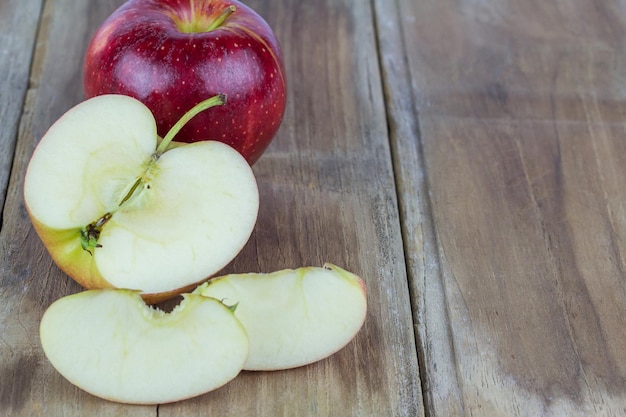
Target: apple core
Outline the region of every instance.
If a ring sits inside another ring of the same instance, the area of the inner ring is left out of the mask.
[[[205,110],[221,106],[226,98],[222,95],[211,97],[186,112],[161,141],[157,134],[155,120],[149,109],[137,99],[123,95],[103,95],[85,101],[72,108],[53,124],[38,144],[29,163],[24,182],[24,200],[33,225],[44,245],[59,268],[87,289],[112,287],[137,290],[147,302],[154,303],[173,297],[216,273],[236,256],[248,240],[255,226],[259,203],[258,190],[254,174],[246,160],[233,148],[221,142],[213,141],[179,144],[172,141],[186,123]]]

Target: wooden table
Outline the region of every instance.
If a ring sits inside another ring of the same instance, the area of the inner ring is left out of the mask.
[[[160,406],[127,406],[100,400],[70,385],[47,363],[40,346],[37,327],[44,309],[57,298],[81,289],[55,267],[31,226],[23,205],[22,190],[25,167],[39,138],[60,115],[82,99],[81,61],[90,36],[122,0],[0,0],[0,189],[3,205],[0,244],[0,416],[21,416],[612,416],[626,416],[626,2],[603,0],[505,1],[401,0],[251,0],[247,2],[269,21],[282,43],[289,84],[288,105],[281,130],[263,158],[254,167],[260,187],[261,208],[255,232],[242,253],[228,266],[227,272],[269,271],[330,261],[360,274],[368,284],[369,311],[365,325],[353,342],[331,358],[299,369],[269,373],[244,372],[224,388],[188,401]]]

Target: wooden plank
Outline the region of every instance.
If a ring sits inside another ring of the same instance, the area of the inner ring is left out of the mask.
[[[215,415],[322,416],[421,416],[420,389],[407,287],[381,90],[371,9],[366,2],[342,1],[303,2],[296,0],[248,1],[250,5],[268,20],[282,43],[289,86],[288,108],[279,134],[265,155],[255,166],[261,192],[261,207],[258,224],[251,243],[234,263],[231,269],[268,271],[301,265],[319,265],[326,261],[337,263],[362,275],[367,282],[370,311],[364,328],[351,345],[329,359],[305,368],[275,373],[244,373],[222,391],[183,403],[159,407],[159,416]]]
[[[353,342],[327,360],[295,370],[260,373],[246,372],[222,389],[188,401],[156,407],[131,407],[100,400],[71,386],[51,368],[40,349],[37,328],[43,310],[56,298],[81,290],[53,265],[30,225],[21,200],[24,170],[37,140],[60,114],[83,98],[79,83],[82,55],[88,39],[103,19],[121,2],[82,2],[78,0],[49,0],[43,13],[33,74],[33,88],[28,92],[7,200],[5,224],[0,237],[0,325],[3,329],[0,344],[0,379],[11,391],[0,405],[12,415],[210,415],[413,416],[421,414],[421,395],[408,291],[378,63],[372,13],[368,3],[339,0],[313,4],[292,0],[248,2],[268,19],[282,41],[290,87],[288,108],[282,129],[266,155],[255,165],[261,194],[261,209],[257,226],[249,244],[225,272],[268,271],[304,265],[319,265],[328,260],[361,274],[368,284],[369,313],[364,328]]]
[[[416,293],[417,313],[429,317],[440,315],[444,305],[448,332],[419,331],[425,369],[427,413],[431,415],[530,416],[617,416],[626,412],[626,284],[625,275],[626,230],[623,180],[626,176],[625,113],[626,57],[623,46],[626,17],[624,9],[606,2],[568,1],[539,3],[423,1],[417,2],[398,0],[399,14],[386,14],[394,23],[380,25],[381,33],[401,25],[400,47],[382,39],[381,49],[393,48],[385,65],[385,84],[390,97],[403,96],[399,88],[412,88],[413,107],[392,107],[391,119],[400,121],[417,114],[421,150],[429,200],[434,222],[434,234],[428,236],[437,247],[437,267],[413,267],[411,272],[417,292],[437,288],[434,299]],[[395,136],[400,173],[412,160],[404,155],[412,145]],[[408,76],[398,83],[389,77],[405,55]],[[402,174],[406,189],[420,185],[420,177]],[[441,282],[434,285],[420,283],[421,275],[430,273],[427,279]],[[394,2],[380,1],[379,16]],[[431,353],[441,345],[447,356]],[[422,245],[414,238],[413,247]]]
[[[413,81],[407,55],[410,39],[405,39],[401,30],[402,12],[394,1],[378,0],[374,2],[382,74],[385,92],[390,139],[398,195],[405,255],[408,271],[420,365],[423,400],[426,416],[455,416],[463,414],[462,394],[457,373],[455,355],[447,309],[447,302],[442,280],[434,222],[420,134],[419,116],[416,107],[418,96],[412,90]]]
[[[19,121],[23,106],[25,93],[28,86],[29,69],[32,57],[38,22],[42,6],[42,0],[8,0],[0,3],[0,119],[2,123],[0,131],[0,214],[4,205],[16,140]]]
[[[99,400],[73,387],[51,368],[41,351],[38,326],[44,310],[49,304],[62,296],[79,290],[78,286],[71,281],[54,266],[31,226],[22,201],[22,192],[24,171],[36,143],[46,130],[62,113],[82,99],[81,71],[83,51],[102,14],[112,4],[108,3],[59,0],[46,2],[40,22],[30,86],[26,97],[7,195],[0,241],[0,363],[0,415],[15,416],[118,416],[129,412],[127,407]],[[148,416],[156,414],[156,407],[133,407],[132,416]]]

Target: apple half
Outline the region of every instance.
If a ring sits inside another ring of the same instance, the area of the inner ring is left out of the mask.
[[[85,101],[72,108],[50,127],[34,151],[26,173],[24,191],[26,207],[35,229],[54,260],[61,269],[87,289],[112,287],[139,290],[146,302],[155,303],[192,289],[200,282],[216,273],[236,256],[248,240],[256,221],[259,204],[257,184],[250,166],[238,152],[221,142],[208,141],[172,146],[172,139],[184,124],[200,112],[224,103],[224,96],[215,96],[197,105],[182,117],[161,142],[157,134],[155,120],[149,109],[136,99],[121,95],[103,95]]]
[[[117,289],[103,289],[86,291],[61,298],[53,303],[44,313],[40,326],[40,338],[45,355],[56,370],[73,384],[96,396],[113,401],[134,404],[156,404],[172,402],[193,397],[221,387],[239,374],[246,360],[248,352],[248,340],[245,330],[230,308],[215,299],[185,293],[183,301],[168,313],[147,306],[137,292]]]
[[[249,338],[249,354],[244,370],[277,370],[298,367],[318,361],[338,351],[351,341],[363,325],[367,310],[366,289],[364,281],[356,275],[332,264],[326,264],[323,268],[311,267],[284,270],[266,274],[232,274],[212,279],[198,287],[194,292],[221,300],[229,305],[236,305],[235,316],[243,323]]]

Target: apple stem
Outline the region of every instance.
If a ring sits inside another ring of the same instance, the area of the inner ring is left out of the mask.
[[[209,108],[226,103],[226,94],[218,94],[195,105],[191,110],[187,111],[175,125],[170,130],[163,139],[152,156],[152,162],[158,160],[162,154],[166,151],[173,138],[182,128],[186,123],[199,113]],[[80,230],[80,239],[82,248],[93,256],[93,251],[101,246],[98,242],[103,226],[110,220],[117,209],[108,212],[98,219]],[[144,178],[137,178],[129,190],[124,196],[118,206],[118,209],[133,196],[144,182]]]
[[[229,7],[225,9],[217,19],[212,22],[206,30],[208,32],[216,29],[222,25],[226,19],[236,11],[236,6],[232,5],[229,6]]]
[[[215,106],[226,104],[226,94],[218,94],[195,105],[191,110],[187,111],[175,125],[170,129],[161,142],[153,155],[154,160],[158,159],[164,153],[176,134],[182,129],[187,122],[201,112]]]

